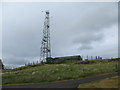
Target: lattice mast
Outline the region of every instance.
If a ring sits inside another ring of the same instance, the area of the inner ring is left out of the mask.
[[[51,57],[51,53],[50,42],[50,26],[49,13],[50,15],[49,11],[44,12],[46,13],[45,18],[44,24],[43,35],[41,45],[40,59],[40,60],[44,62],[45,62],[48,57]]]

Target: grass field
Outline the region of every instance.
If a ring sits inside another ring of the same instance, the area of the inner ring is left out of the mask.
[[[118,88],[119,85],[120,87],[120,83],[118,83],[118,81],[120,78],[120,76],[116,76],[114,77],[101,80],[94,81],[89,83],[79,85],[78,88]]]
[[[99,59],[98,61],[99,63],[95,62],[97,63],[85,64],[76,64],[75,65],[76,61],[71,63],[70,62],[65,64],[51,64],[35,65],[31,65],[18,68],[14,69],[6,69],[2,71],[2,78],[3,82],[2,83],[3,85],[18,84],[23,84],[38,83],[49,82],[65,80],[75,79],[84,78],[90,76],[102,74],[109,73],[113,73],[117,71],[118,71],[116,65],[117,67],[118,62],[117,61],[111,62],[99,62]]]

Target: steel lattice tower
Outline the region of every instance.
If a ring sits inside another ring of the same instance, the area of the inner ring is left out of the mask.
[[[49,14],[50,14],[49,11],[44,12],[46,13],[45,18],[44,24],[43,35],[41,43],[41,47],[40,58],[41,61],[45,62],[48,57],[51,57],[51,53],[50,42],[50,27]]]

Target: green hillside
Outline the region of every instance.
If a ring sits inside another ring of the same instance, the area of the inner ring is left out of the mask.
[[[109,60],[92,60],[88,63],[84,64],[79,63],[82,62],[88,62],[88,61],[67,61],[66,63],[62,64],[42,64],[34,65],[24,66],[19,68],[13,69],[4,69],[2,72],[3,85],[14,84],[23,84],[38,83],[49,82],[65,80],[75,79],[84,78],[90,76],[104,74],[110,73],[114,73],[118,71],[118,61],[120,61],[120,59],[111,59],[111,62],[109,58]],[[89,63],[91,62],[93,63]]]

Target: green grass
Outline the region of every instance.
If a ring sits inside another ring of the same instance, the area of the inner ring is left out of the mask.
[[[84,84],[81,84],[77,87],[80,88],[118,88],[119,85],[120,87],[120,83],[118,83],[118,77],[120,80],[120,76],[114,76],[116,77],[106,78],[108,79],[99,80],[88,83]]]
[[[14,84],[23,84],[38,83],[49,82],[65,80],[76,79],[83,78],[94,75],[109,73],[113,73],[117,71],[116,65],[118,62],[114,61],[116,62],[103,62],[88,64],[75,64],[76,62],[75,60],[75,63],[71,62],[70,64],[70,62],[65,64],[51,64],[35,65],[31,65],[18,68],[14,69],[3,70],[2,73],[3,73],[2,77],[3,81],[2,83],[3,85]]]

